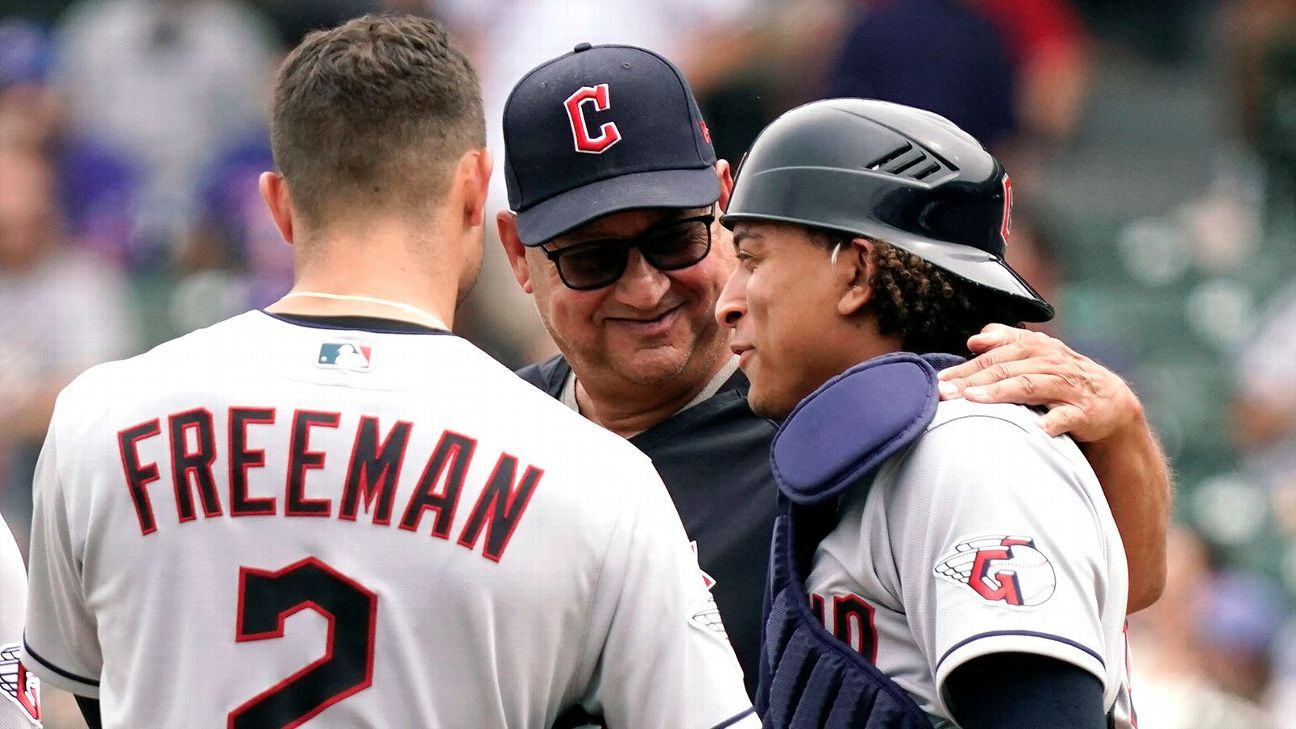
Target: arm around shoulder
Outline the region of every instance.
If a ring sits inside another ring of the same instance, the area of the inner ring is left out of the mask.
[[[1131,391],[1130,415],[1127,424],[1103,439],[1078,443],[1098,478],[1125,546],[1131,586],[1126,611],[1132,613],[1152,605],[1161,596],[1166,580],[1167,533],[1172,495],[1171,469],[1157,440],[1145,418],[1142,407]]]

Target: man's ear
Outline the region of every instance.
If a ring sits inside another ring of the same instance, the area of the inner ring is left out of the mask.
[[[720,184],[720,196],[718,202],[719,209],[722,213],[726,211],[728,206],[734,185],[734,181],[731,168],[729,164],[726,160],[721,159],[716,162],[715,168]]]
[[[521,242],[517,232],[517,215],[510,211],[500,211],[496,217],[500,240],[516,280],[525,293],[532,294],[533,290],[526,247]]]
[[[259,192],[284,240],[291,245],[294,241],[294,225],[292,205],[286,181],[279,173],[266,171],[259,176],[258,185]]]
[[[843,316],[851,316],[861,311],[871,298],[872,292],[870,283],[876,271],[875,252],[875,243],[865,238],[858,237],[842,244],[835,261],[835,274],[843,290],[837,306],[839,313]]]
[[[461,157],[456,170],[456,182],[461,185],[463,205],[464,224],[466,228],[476,228],[485,224],[485,207],[490,176],[492,172],[493,160],[490,150],[484,147],[470,150]]]

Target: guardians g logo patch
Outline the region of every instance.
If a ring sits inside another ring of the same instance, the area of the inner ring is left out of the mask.
[[[942,557],[934,568],[935,574],[955,582],[966,585],[985,600],[1020,607],[1040,605],[1051,597],[1056,587],[1056,575],[1048,558],[1035,547],[1033,538],[1000,535],[970,538],[958,544],[953,552]]]

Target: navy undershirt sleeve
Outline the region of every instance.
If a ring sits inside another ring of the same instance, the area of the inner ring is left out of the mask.
[[[1102,683],[1090,673],[1074,665],[1049,657],[1020,653],[1003,653],[977,658],[956,669],[947,680],[948,703],[955,719],[963,729],[1020,729],[1025,726],[1037,729],[1105,729],[1107,725],[1103,704]]]
[[[78,695],[74,697],[89,729],[101,729],[102,725],[99,702],[98,700]]]

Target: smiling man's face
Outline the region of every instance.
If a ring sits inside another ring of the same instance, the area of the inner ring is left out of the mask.
[[[624,273],[611,285],[590,291],[573,290],[564,284],[554,264],[536,247],[525,251],[537,307],[548,331],[583,381],[593,376],[615,378],[638,385],[668,384],[680,377],[708,376],[718,356],[728,356],[727,333],[718,326],[713,314],[715,303],[735,262],[727,231],[717,225],[711,226],[713,240],[709,254],[698,263],[679,270],[662,272],[647,262],[637,248],[630,248]],[[670,225],[674,221],[708,213],[707,208],[680,210],[634,210],[611,214],[548,242],[544,247],[552,251],[599,240],[635,238]]]
[[[716,311],[717,319],[733,331],[730,345],[750,383],[748,401],[754,412],[775,419],[785,418],[801,400],[835,375],[863,359],[858,346],[868,338],[840,308],[843,297],[852,292],[851,278],[839,275],[836,257],[802,226],[759,221],[737,223],[733,237],[738,263],[721,295]]]

